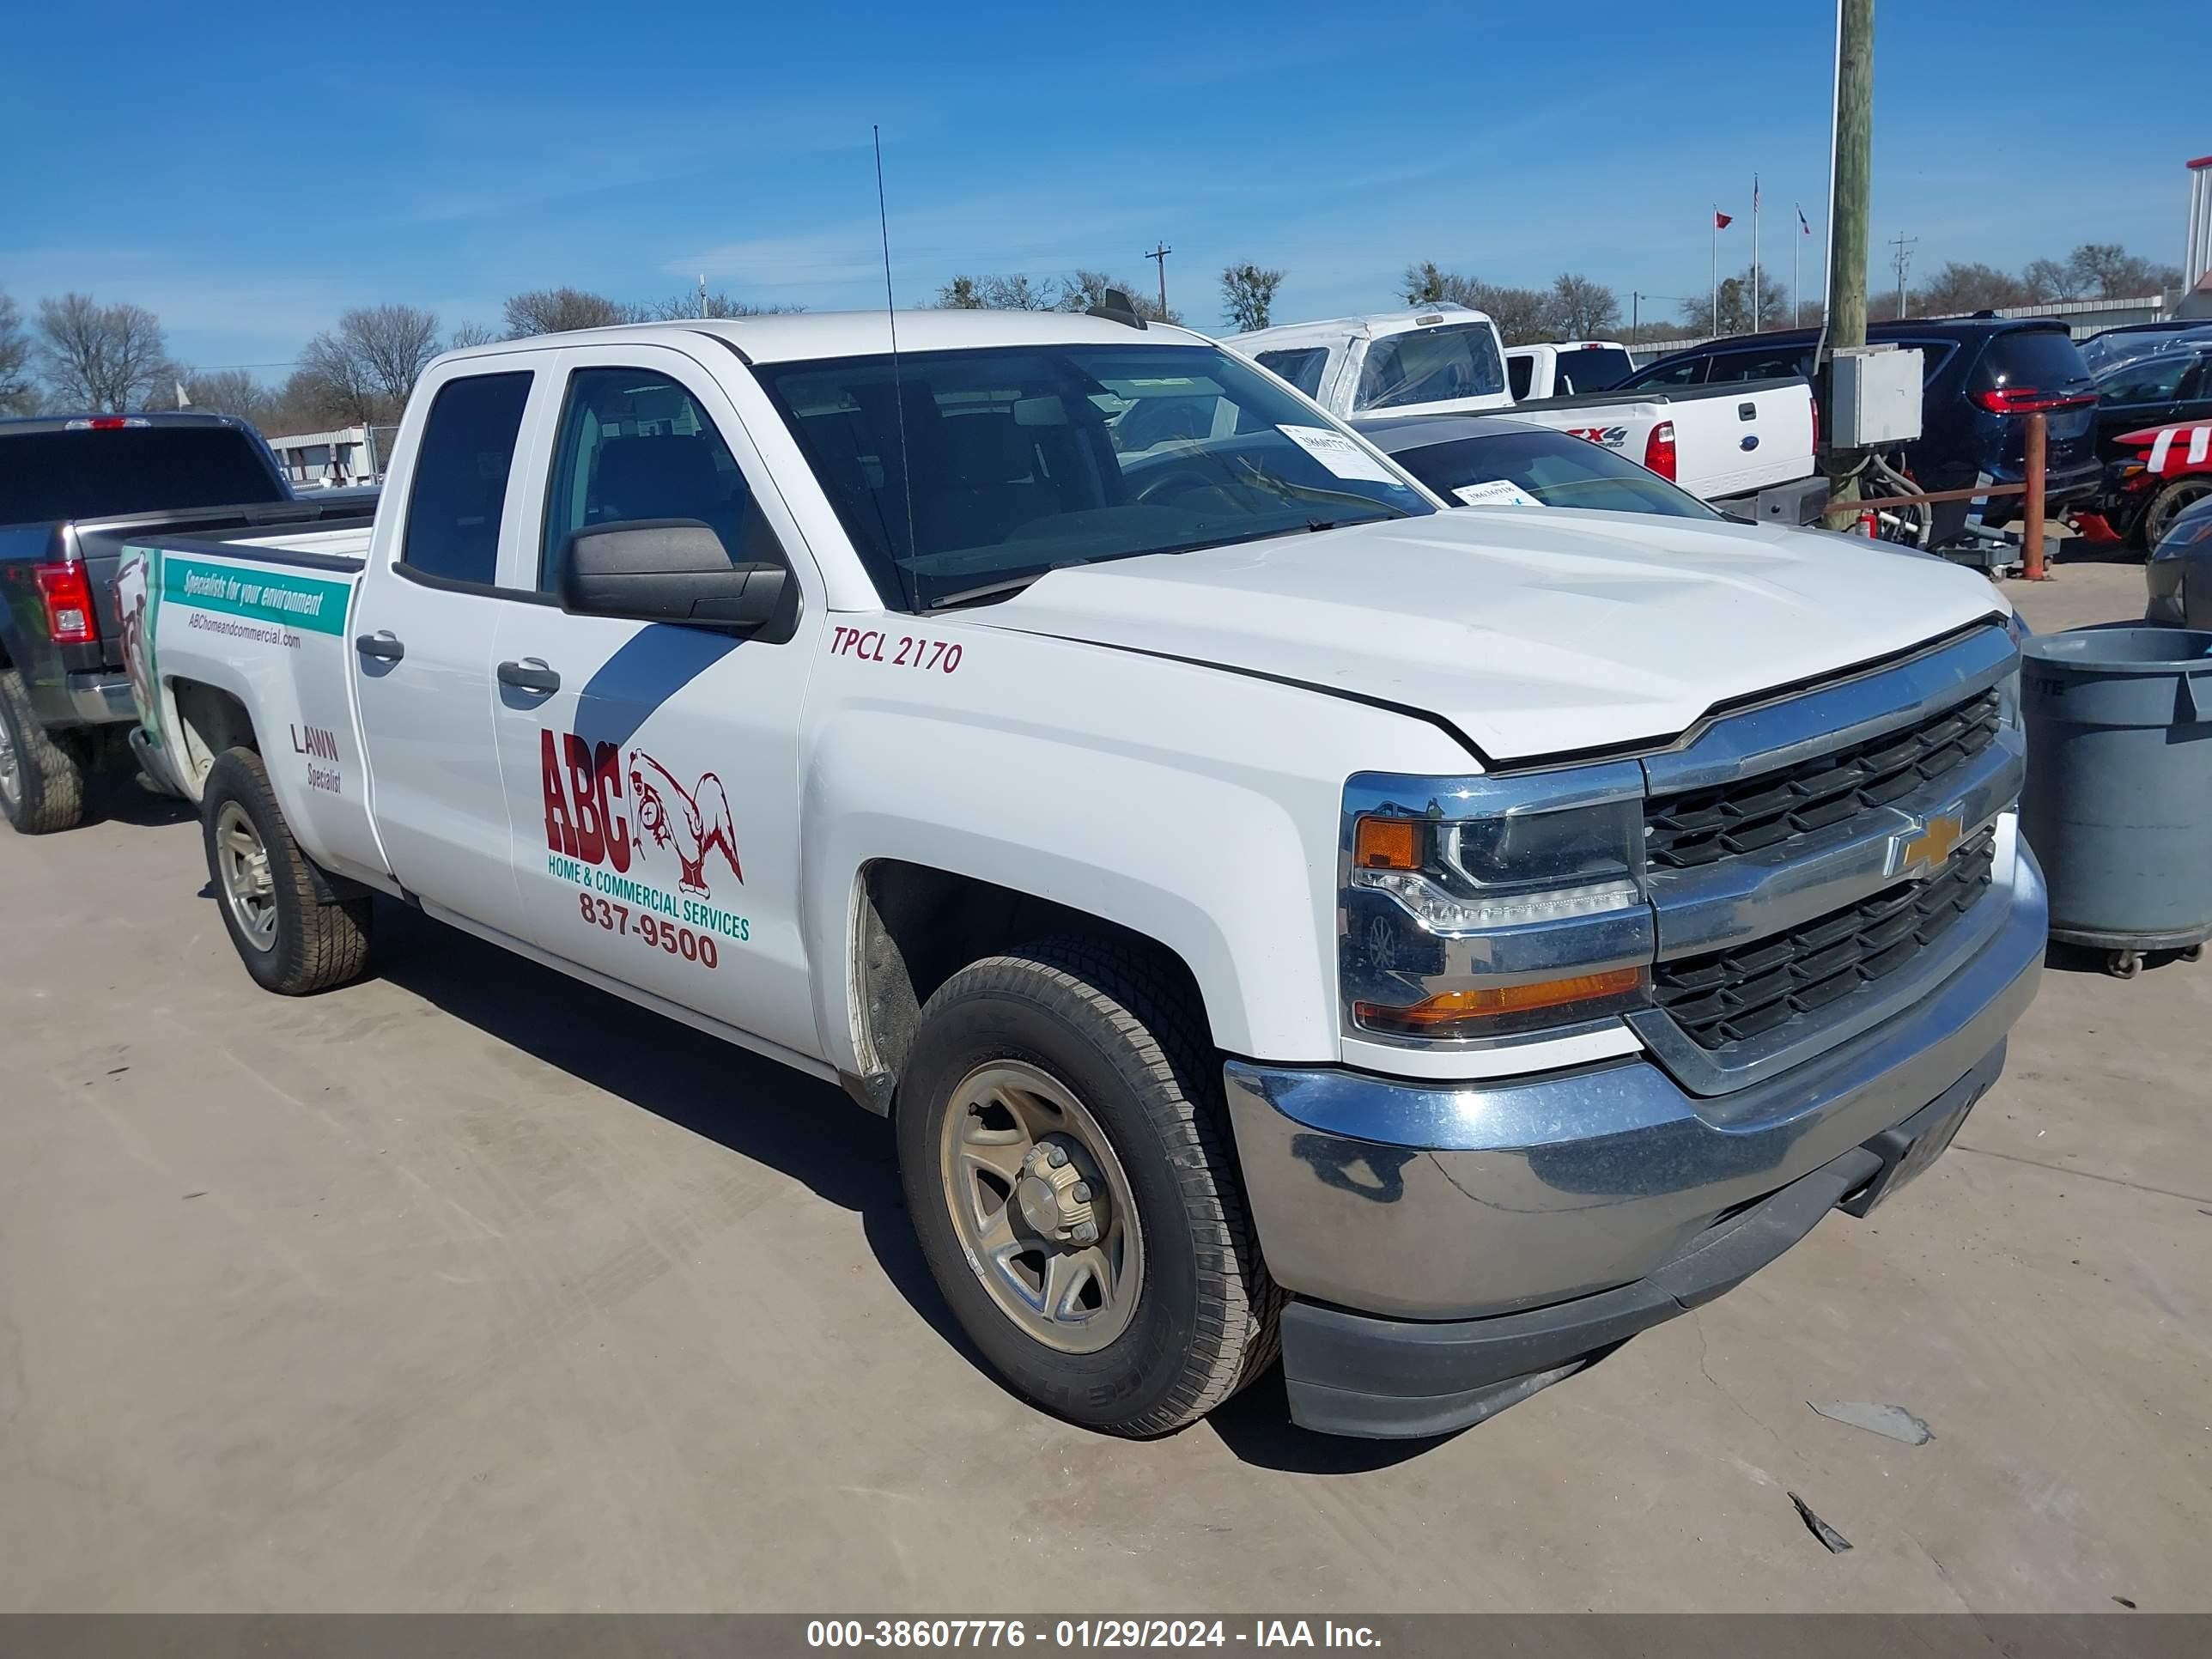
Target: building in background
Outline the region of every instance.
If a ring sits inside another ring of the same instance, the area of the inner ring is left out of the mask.
[[[380,483],[396,427],[357,425],[327,431],[265,437],[278,462],[295,489],[337,488]]]

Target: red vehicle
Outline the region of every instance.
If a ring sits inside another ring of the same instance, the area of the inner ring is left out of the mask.
[[[2077,517],[2088,540],[2110,543],[2136,536],[2146,547],[2155,547],[2182,512],[2212,493],[2212,421],[2195,421],[2148,428],[2123,434],[2116,443],[2133,453],[2112,465],[2097,512],[2080,513]]]

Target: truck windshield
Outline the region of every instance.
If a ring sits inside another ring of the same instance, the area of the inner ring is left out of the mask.
[[[1361,410],[1378,410],[1496,394],[1505,389],[1504,374],[1494,330],[1487,321],[1419,328],[1371,342],[1361,371],[1358,404]]]
[[[755,372],[791,429],[887,602],[918,611],[1005,596],[1055,567],[1167,553],[1434,511],[1406,477],[1242,360],[1212,346],[1132,344],[1007,347],[902,355],[896,366],[884,356],[760,365]]]
[[[285,489],[252,438],[238,428],[223,427],[156,426],[112,429],[0,433],[0,525],[59,521],[153,511],[275,501],[289,499]]]

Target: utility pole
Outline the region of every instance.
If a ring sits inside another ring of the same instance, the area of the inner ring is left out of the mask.
[[[1896,275],[1898,296],[1898,319],[1902,321],[1905,318],[1907,295],[1906,277],[1911,257],[1911,247],[1917,243],[1917,237],[1908,237],[1901,232],[1891,241],[1896,251],[1891,261]]]
[[[1640,292],[1632,290],[1632,312],[1631,345],[1637,343],[1639,338],[1640,313]]]
[[[1158,268],[1159,278],[1159,305],[1162,320],[1167,317],[1167,302],[1164,274],[1164,258],[1174,251],[1163,242],[1156,245],[1155,249],[1148,252],[1143,256],[1153,259]]]
[[[702,273],[698,276],[699,316],[703,320],[707,316],[707,289],[705,275]]]
[[[1871,186],[1871,127],[1874,0],[1838,0],[1826,307],[1826,337],[1829,349],[1863,347],[1866,343],[1867,283]],[[1854,470],[1859,458],[1855,453],[1831,451],[1829,529],[1847,529],[1856,516],[1849,506],[1861,495]],[[1825,431],[1835,433],[1832,374],[1823,381],[1830,404]],[[1826,369],[1826,361],[1816,365],[1816,375]]]

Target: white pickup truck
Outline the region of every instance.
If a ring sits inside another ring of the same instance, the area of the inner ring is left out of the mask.
[[[1279,326],[1236,336],[1228,343],[1342,417],[1511,411],[1515,417],[1571,433],[1634,459],[1716,507],[1741,517],[1795,526],[1812,523],[1826,507],[1827,482],[1817,473],[1815,417],[1810,387],[1796,378],[1628,393],[1605,392],[1523,400],[1509,392],[1506,358],[1490,317],[1480,312],[1443,305],[1428,309]],[[1556,348],[1515,348],[1515,353],[1554,354]]]
[[[1194,333],[1117,316],[942,312],[882,315],[811,315],[593,331],[472,349],[436,361],[410,401],[374,522],[135,542],[118,580],[146,763],[199,806],[217,908],[249,973],[274,992],[320,992],[363,972],[376,905],[398,902],[843,1088],[890,1117],[920,1243],[958,1322],[1013,1389],[1071,1420],[1127,1435],[1167,1432],[1208,1410],[1281,1355],[1297,1421],[1345,1434],[1419,1436],[1472,1424],[1747,1276],[1838,1206],[1861,1214],[1936,1155],[1992,1079],[2040,969],[2046,907],[2014,811],[2024,761],[2005,601],[1977,574],[1795,532],[1629,514],[1451,513],[1379,452],[1271,376]],[[1205,437],[1159,439],[1145,410],[1213,401]]]

